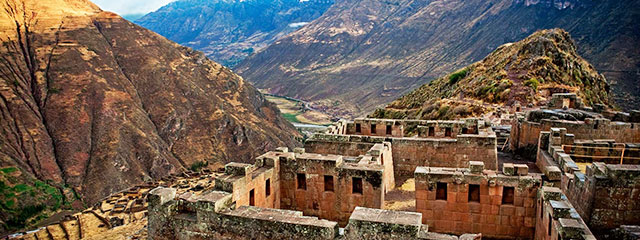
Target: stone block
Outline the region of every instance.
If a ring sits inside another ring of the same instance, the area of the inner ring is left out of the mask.
[[[225,165],[225,174],[235,176],[244,176],[251,171],[254,166],[250,164],[232,162]]]
[[[548,178],[549,180],[554,181],[559,181],[561,180],[562,172],[558,167],[554,166],[547,166],[545,169],[545,174]]]
[[[476,161],[469,161],[469,168],[472,174],[482,174],[482,173],[484,169],[484,162]]]
[[[553,210],[553,214],[552,215],[554,219],[564,218],[568,218],[571,217],[571,208],[566,201],[562,200],[559,201],[551,200],[549,202]]]
[[[518,176],[524,176],[528,175],[529,169],[527,165],[525,164],[514,164],[515,171]]]
[[[286,147],[279,147],[274,151],[278,152],[287,153],[289,152],[289,149]]]
[[[294,153],[299,154],[304,154],[306,152],[305,148],[294,148]]]
[[[514,176],[515,174],[515,168],[513,164],[511,163],[504,163],[503,166],[503,170],[502,170],[504,175],[509,176]]]
[[[542,190],[542,196],[544,200],[556,200],[556,201],[561,199],[563,195],[562,190],[558,188],[552,187],[543,186],[541,192]]]
[[[564,239],[581,239],[581,237],[584,233],[585,227],[582,223],[575,219],[560,218],[558,221],[560,227],[559,232],[559,233],[563,238]]]

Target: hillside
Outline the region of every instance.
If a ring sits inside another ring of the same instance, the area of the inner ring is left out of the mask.
[[[289,0],[250,0],[246,1],[210,0],[179,0],[161,8],[135,21],[137,24],[156,32],[180,44],[202,51],[214,60],[228,67],[232,67],[249,55],[262,49],[278,39],[321,16],[327,8],[333,4],[333,0],[313,0],[309,1]]]
[[[481,115],[491,111],[500,106],[513,106],[516,102],[524,106],[530,105],[538,106],[546,104],[546,100],[554,93],[576,92],[590,106],[597,104],[609,105],[609,85],[606,79],[596,71],[594,67],[577,54],[574,42],[566,31],[558,29],[538,31],[522,41],[503,45],[482,60],[424,85],[389,104],[386,108],[377,110],[370,116],[377,118],[447,119],[453,119]]]
[[[640,66],[640,38],[640,2],[631,0],[613,1],[574,0],[554,1],[506,0],[454,0],[448,1],[392,0],[388,1],[366,0],[347,0],[334,4],[323,16],[245,60],[235,68],[238,73],[261,89],[266,89],[271,93],[295,98],[311,102],[316,109],[323,109],[335,115],[346,117],[361,116],[398,98],[416,88],[432,80],[482,59],[498,47],[506,43],[520,41],[540,29],[562,28],[567,30],[574,38],[578,47],[577,52],[604,74],[611,83],[612,93],[615,103],[625,109],[634,108],[640,104],[640,83],[637,76]]]
[[[279,110],[253,87],[229,69],[209,60],[201,53],[178,45],[150,31],[131,23],[112,13],[104,12],[87,0],[1,0],[4,11],[0,12],[0,33],[3,43],[0,48],[0,177],[0,234],[35,223],[62,209],[81,209],[114,192],[190,168],[214,167],[230,161],[248,161],[262,152],[281,146],[296,146],[299,134],[280,114]]]

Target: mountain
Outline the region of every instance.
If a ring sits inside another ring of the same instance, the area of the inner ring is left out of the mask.
[[[486,114],[501,106],[512,105],[517,102],[523,106],[532,105],[545,105],[551,93],[577,93],[589,107],[598,104],[609,105],[609,85],[604,77],[596,71],[594,67],[576,53],[576,46],[567,32],[559,29],[539,31],[521,41],[501,46],[484,59],[460,70],[426,84],[394,101],[385,108],[376,110],[370,117],[379,118],[445,119],[455,119]]]
[[[591,63],[611,81],[615,103],[622,108],[632,108],[640,104],[640,83],[637,75],[640,70],[640,32],[640,1],[631,0],[611,1],[579,0],[405,0],[346,0],[334,4],[323,16],[245,60],[234,70],[261,89],[267,89],[271,93],[309,101],[314,108],[323,109],[336,115],[346,117],[360,116],[394,100],[414,89],[432,80],[482,59],[499,46],[523,39],[539,29],[565,28],[574,38],[578,47],[578,53]]]
[[[180,44],[202,51],[208,56],[228,67],[232,67],[249,55],[260,50],[280,38],[321,16],[327,8],[333,4],[333,0],[247,0],[243,1],[229,0],[179,0],[161,8],[155,12],[150,13],[140,19],[136,20],[137,24],[156,32]]]
[[[0,233],[34,223],[64,208],[80,209],[116,191],[189,169],[197,169],[208,164],[216,167],[230,161],[249,161],[262,152],[281,146],[297,147],[300,134],[280,114],[279,110],[247,82],[227,68],[208,59],[201,53],[174,43],[157,34],[131,23],[112,13],[102,11],[88,0],[2,0],[0,4],[6,11],[0,12],[0,34],[3,43],[0,47],[0,176]]]

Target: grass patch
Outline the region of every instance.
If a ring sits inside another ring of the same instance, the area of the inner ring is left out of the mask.
[[[297,114],[287,113],[283,113],[282,116],[288,121],[294,123],[300,123],[300,122],[297,118]]]
[[[17,168],[13,167],[6,167],[8,168],[4,168],[0,169],[0,173],[1,172],[5,174],[9,174],[14,172],[17,171]]]
[[[464,68],[454,73],[449,76],[449,85],[451,85],[455,84],[460,80],[467,76],[468,72],[469,72],[468,68]]]
[[[13,187],[13,190],[18,193],[19,193],[32,189],[31,187],[25,184],[18,184]]]

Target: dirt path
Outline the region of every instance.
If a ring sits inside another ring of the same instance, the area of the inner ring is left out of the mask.
[[[507,78],[513,82],[513,85],[511,86],[509,96],[507,101],[506,106],[511,106],[516,102],[514,101],[519,101],[522,106],[526,106],[529,103],[527,99],[531,92],[531,88],[524,85],[523,77],[525,76],[527,72],[522,70],[518,71],[509,69],[507,71]]]

